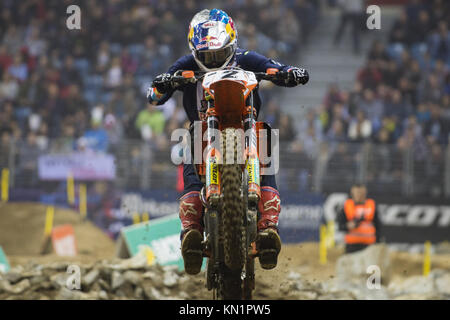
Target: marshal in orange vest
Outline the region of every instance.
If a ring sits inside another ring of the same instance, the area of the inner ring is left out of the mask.
[[[371,199],[367,199],[365,203],[357,204],[351,199],[347,199],[344,205],[344,211],[347,221],[352,221],[359,222],[354,229],[349,230],[345,237],[345,244],[364,244],[368,245],[372,244],[376,242],[376,230],[373,223],[374,218],[375,214],[375,201]]]

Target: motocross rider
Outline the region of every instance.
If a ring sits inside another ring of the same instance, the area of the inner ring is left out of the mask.
[[[171,97],[175,90],[183,91],[183,105],[190,122],[199,121],[199,113],[203,92],[200,80],[197,85],[191,84],[174,88],[170,83],[171,76],[178,70],[207,71],[221,70],[227,67],[237,67],[254,72],[265,72],[269,67],[288,72],[285,79],[273,81],[276,85],[288,87],[307,84],[309,77],[308,72],[304,69],[282,64],[255,52],[242,49],[237,47],[237,30],[230,16],[222,10],[216,9],[211,10],[205,9],[195,15],[189,25],[188,41],[192,54],[181,57],[169,68],[168,72],[157,76],[148,91],[147,96],[149,102],[155,105],[162,105]],[[194,251],[199,249],[203,240],[203,206],[199,196],[203,184],[196,175],[193,164],[184,164],[183,169],[184,189],[179,206],[179,216],[182,224],[181,241],[181,249],[184,261],[186,274],[196,274],[200,271],[202,263],[202,256],[186,255],[187,251]],[[258,220],[257,227],[258,231],[257,244],[264,243],[265,248],[275,249],[278,254],[281,248],[281,241],[277,231],[278,220],[281,208],[279,195],[274,175],[263,175],[261,179],[261,196],[258,206]],[[254,97],[254,107],[258,113],[261,105],[261,99],[256,89]],[[277,263],[276,259],[267,263],[261,263],[262,268],[271,269],[275,267]]]

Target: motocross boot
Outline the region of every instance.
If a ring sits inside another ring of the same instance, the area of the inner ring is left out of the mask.
[[[271,187],[261,187],[261,198],[258,204],[258,209],[260,216],[257,224],[258,234],[256,240],[256,247],[261,267],[264,269],[272,269],[276,267],[278,255],[281,249],[281,240],[278,234],[278,227],[277,229],[279,215],[281,210],[280,197],[278,191]]]
[[[181,250],[184,262],[184,265],[186,273],[192,275],[199,273],[203,262],[203,252],[202,254],[203,247],[202,243],[203,239],[203,235],[202,216],[203,206],[200,199],[198,191],[193,191],[186,194],[180,198],[179,216],[182,224],[182,231],[180,236],[181,240]]]

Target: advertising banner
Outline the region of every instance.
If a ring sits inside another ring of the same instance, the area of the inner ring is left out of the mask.
[[[177,265],[181,271],[184,267],[180,248],[181,244],[180,240],[181,224],[177,214],[174,214],[166,217],[155,219],[150,221],[136,224],[122,228],[119,242],[124,241],[129,256],[133,256],[142,251],[146,252],[146,247],[150,248],[151,254],[155,258],[155,262],[161,265]],[[120,256],[125,257],[121,251]]]
[[[52,231],[52,242],[55,253],[59,256],[69,256],[73,257],[77,255],[77,250],[75,236],[73,226],[68,224],[54,227]]]
[[[316,194],[300,194],[283,192],[281,195],[281,212],[279,218],[279,232],[283,243],[314,242],[319,241],[319,233],[320,225],[323,220],[323,202],[324,198],[320,195]]]
[[[1,246],[0,247],[0,273],[5,273],[9,271],[10,269],[9,261],[8,260]]]
[[[98,153],[72,153],[70,154],[55,154],[43,155],[38,158],[38,175],[41,180],[66,180],[70,173],[76,180],[111,180],[115,179],[116,172],[114,156],[108,154]]]
[[[412,244],[423,243],[427,241],[435,243],[450,241],[450,205],[444,200],[435,199],[403,198],[392,198],[384,197],[374,199],[376,203],[381,224],[380,229],[380,240],[387,243],[398,244]],[[336,216],[341,210],[348,195],[344,193],[333,193],[328,196],[324,204],[325,216],[326,221],[335,220]],[[340,232],[336,232],[337,241],[342,241],[343,234]]]

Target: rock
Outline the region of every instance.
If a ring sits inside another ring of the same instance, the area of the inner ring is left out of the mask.
[[[367,270],[371,266],[375,266],[379,268],[382,283],[388,283],[390,279],[390,261],[388,248],[382,244],[375,244],[377,245],[372,245],[361,251],[341,256],[336,263],[336,273],[338,278],[343,281],[353,281],[357,279],[362,282],[367,280],[369,276],[373,274],[374,270]]]
[[[64,287],[62,287],[59,291],[57,295],[55,296],[55,300],[95,300],[99,299],[99,293],[95,292],[87,293],[82,292],[78,290],[71,290]]]
[[[98,297],[99,299],[104,300],[108,300],[109,298],[107,292],[103,290],[101,290],[100,292],[99,290]]]
[[[175,287],[178,283],[178,280],[179,276],[174,272],[170,270],[164,273],[163,279],[163,283],[165,287],[171,288]]]
[[[435,289],[434,280],[432,276],[424,277],[426,276],[414,276],[404,279],[398,279],[393,281],[389,284],[388,289],[393,296],[407,295],[411,294],[427,296],[433,295],[435,293]]]
[[[48,269],[56,271],[66,271],[70,263],[66,262],[54,262],[47,266],[47,270]]]
[[[301,276],[299,273],[293,272],[292,271],[288,274],[287,279],[290,280],[298,280],[302,277]]]
[[[30,284],[33,285],[39,285],[39,286],[47,280],[47,277],[40,275],[36,276],[34,276],[29,279],[30,280]]]
[[[313,300],[317,299],[318,295],[316,292],[312,291],[299,291],[301,292],[297,292],[296,295],[297,299],[302,300]]]
[[[100,292],[99,291],[103,290],[99,283],[97,282],[94,283],[94,284],[89,287],[85,287],[84,286],[83,291],[91,292],[92,291]]]
[[[97,283],[98,283],[103,290],[109,291],[111,287],[110,286],[108,282],[103,279],[99,279]]]
[[[22,274],[24,271],[25,270],[23,266],[19,265],[18,265],[14,267],[9,270],[7,274],[15,273]]]
[[[155,279],[157,276],[156,272],[152,271],[146,271],[142,276],[143,279]]]
[[[3,290],[8,293],[13,294],[20,294],[22,293],[31,286],[30,281],[27,279],[23,279],[23,280],[14,285],[11,285],[7,282],[3,282]]]
[[[51,276],[50,275],[50,280],[55,288],[57,288],[66,287],[67,283],[67,280],[69,275],[65,273],[58,273]]]
[[[118,288],[124,284],[125,280],[121,273],[117,271],[115,271],[112,273],[111,282],[111,289],[114,290],[118,289]]]
[[[38,287],[39,289],[48,290],[56,288],[49,280],[45,280],[45,281],[38,283]]]
[[[136,288],[134,292],[134,297],[137,299],[144,299],[145,294],[143,289],[140,287],[136,287]]]
[[[139,272],[128,270],[123,275],[125,281],[134,285],[138,285],[141,281],[141,277]]]
[[[344,292],[329,293],[321,295],[318,298],[318,300],[354,300],[356,299],[351,293],[343,291]]]
[[[22,273],[23,272],[13,271],[9,271],[9,272],[5,274],[4,278],[11,284],[17,283],[18,282],[23,278]]]
[[[411,293],[409,294],[405,294],[399,295],[393,298],[393,300],[439,300],[440,298],[432,294],[423,294]]]
[[[21,274],[22,278],[29,278],[43,276],[43,274],[42,270],[38,269],[33,269],[35,270],[30,270],[26,271]]]
[[[139,253],[132,257],[128,259],[121,260],[119,263],[111,265],[109,266],[116,270],[144,269],[147,265],[147,258],[143,253],[139,252]]]
[[[89,287],[99,278],[100,272],[98,269],[92,269],[91,271],[84,276],[82,278],[82,283],[83,287]]]
[[[122,286],[118,289],[117,289],[115,293],[116,295],[125,297],[128,299],[132,299],[134,296],[134,289],[132,284],[124,282]]]
[[[184,291],[181,291],[178,293],[180,298],[183,299],[187,300],[188,299],[190,298],[188,294]]]
[[[148,298],[146,299],[155,300],[162,300],[163,296],[162,295],[157,289],[150,285],[144,285],[143,288],[145,295]]]
[[[447,273],[443,275],[438,277],[435,281],[436,287],[437,292],[440,294],[446,295],[450,297],[450,273]]]
[[[61,288],[58,293],[55,297],[55,300],[80,300],[81,298],[81,294],[80,292],[76,290],[72,290],[68,289],[65,287],[61,287]]]

